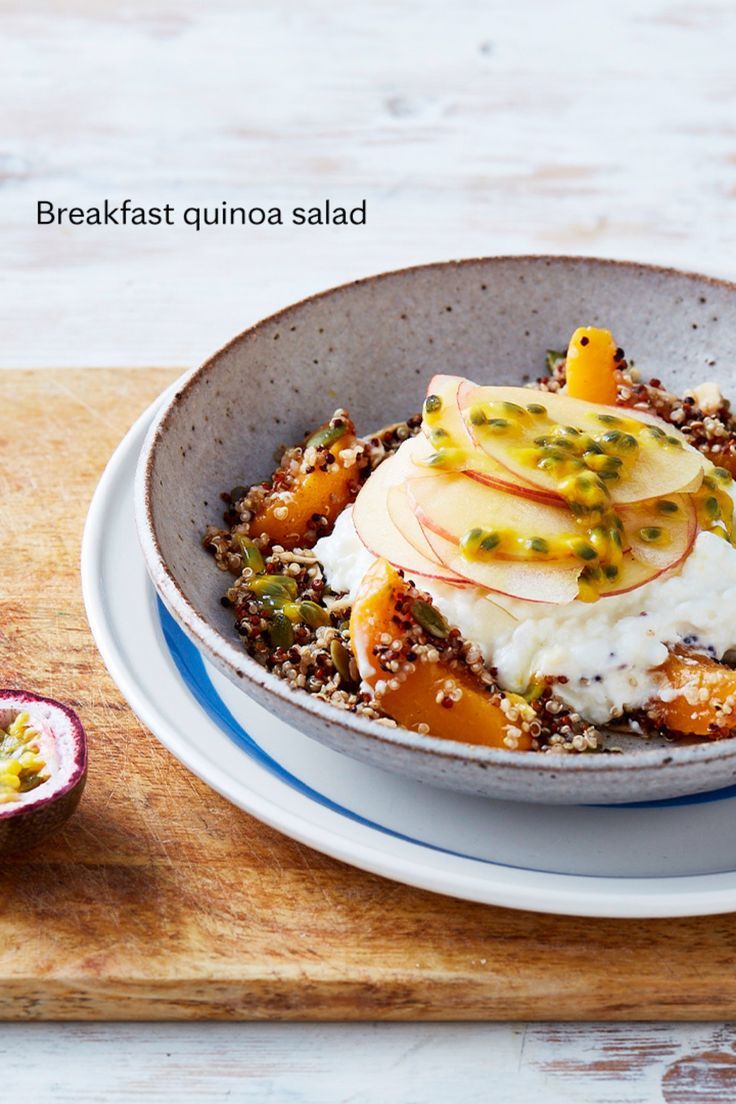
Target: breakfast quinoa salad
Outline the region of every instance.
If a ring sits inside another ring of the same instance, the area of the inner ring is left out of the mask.
[[[460,376],[436,375],[429,382],[421,411],[368,437],[359,437],[348,412],[340,409],[300,444],[286,448],[270,480],[224,493],[224,526],[208,528],[202,542],[228,580],[222,599],[249,656],[294,688],[364,717],[435,737],[517,751],[572,754],[611,751],[601,734],[611,728],[687,741],[722,739],[736,730],[736,619],[723,614],[736,599],[732,472],[736,472],[736,418],[715,384],[706,381],[678,398],[657,379],[642,380],[608,330],[581,326],[564,351],[547,353],[547,371],[530,386],[481,386]]]

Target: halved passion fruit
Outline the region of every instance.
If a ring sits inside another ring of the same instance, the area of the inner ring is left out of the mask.
[[[13,690],[0,690],[0,854],[34,845],[47,835],[61,827],[76,809],[85,786],[87,765],[86,737],[80,720],[73,711],[57,702],[34,694]]]

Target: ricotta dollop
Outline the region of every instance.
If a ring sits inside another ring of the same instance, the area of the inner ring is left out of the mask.
[[[487,662],[497,669],[500,686],[510,691],[523,692],[537,675],[567,680],[556,684],[556,694],[588,721],[601,725],[662,695],[656,668],[665,661],[670,646],[682,643],[719,659],[736,644],[736,549],[713,533],[701,532],[679,572],[660,578],[630,592],[589,603],[577,601],[559,606],[492,595],[477,587],[457,588],[435,580],[416,578],[417,586],[428,593],[450,624],[458,628],[464,638],[477,644]],[[350,506],[338,517],[332,534],[318,541],[314,549],[331,588],[354,597],[361,580],[375,559],[356,533]],[[496,614],[499,606],[511,617]]]

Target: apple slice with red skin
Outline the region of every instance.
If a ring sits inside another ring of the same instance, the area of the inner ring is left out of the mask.
[[[430,382],[427,395],[437,395],[442,403],[437,427],[428,426],[426,416],[423,421],[423,432],[434,450],[442,448],[443,438],[433,438],[433,428],[439,428],[445,431],[448,448],[457,448],[467,453],[459,470],[475,481],[516,494],[524,495],[537,501],[559,504],[560,496],[512,474],[505,467],[483,451],[473,435],[473,427],[466,424],[462,411],[468,396],[477,389],[477,385],[463,378],[445,375],[435,375]]]
[[[617,512],[622,521],[632,556],[641,563],[662,571],[678,564],[690,552],[697,533],[697,514],[693,500],[683,495],[670,495],[666,497],[618,506]],[[646,540],[642,534],[653,529],[664,530],[665,540]],[[674,510],[662,510],[660,503],[675,506]]]
[[[431,547],[408,499],[406,491],[406,484],[402,483],[388,488],[386,507],[392,522],[402,535],[415,550],[425,558],[433,562],[438,566],[442,566]]]
[[[426,536],[436,554],[447,567],[471,583],[492,592],[533,602],[544,602],[557,605],[572,602],[578,595],[578,581],[583,565],[571,560],[569,567],[562,561],[549,563],[509,560],[470,560],[462,555],[457,545],[429,529],[425,529]]]
[[[407,495],[424,529],[428,528],[457,544],[466,533],[475,528],[509,530],[523,538],[542,538],[551,542],[560,537],[576,533],[574,519],[566,507],[545,504],[489,486],[470,482],[461,474],[438,472],[428,477],[411,479],[407,487]],[[573,554],[570,550],[554,558],[560,560],[569,559]],[[504,553],[504,558],[513,558],[513,553]],[[548,559],[544,557],[535,561],[547,563]],[[515,558],[528,560],[520,555]]]
[[[442,440],[433,439],[433,428],[440,428],[448,438],[448,444],[462,448],[472,446],[473,442],[461,412],[459,398],[459,393],[467,394],[467,389],[474,390],[476,385],[462,377],[440,374],[431,377],[427,390],[427,396],[437,396],[442,404],[438,415],[436,427],[429,425],[426,416],[423,418],[422,431],[435,448],[442,447]]]
[[[618,576],[615,580],[609,582],[605,581],[599,586],[599,598],[603,599],[626,593],[649,583],[677,567],[679,563],[673,563],[662,569],[641,562],[635,558],[631,552],[626,552],[623,557]]]
[[[615,503],[635,502],[647,498],[671,494],[697,483],[702,476],[705,460],[674,428],[654,417],[629,408],[603,406],[557,393],[545,393],[536,397],[553,421],[561,425],[569,425],[590,433],[603,430],[607,424],[599,418],[618,419],[622,424],[629,420],[655,426],[678,441],[679,446],[653,443],[640,448],[636,461],[621,481],[609,483],[610,498]],[[520,479],[550,492],[556,492],[557,484],[554,475],[530,466],[514,454],[516,449],[532,446],[534,438],[545,434],[544,422],[535,423],[530,415],[528,432],[520,434],[491,434],[473,426],[468,413],[470,408],[479,403],[509,403],[527,408],[534,393],[525,388],[500,386],[496,387],[479,387],[472,391],[463,393],[463,416],[477,446],[512,473],[515,480]]]
[[[427,543],[429,555],[425,555],[410,543],[392,519],[387,509],[387,498],[392,487],[403,484],[406,478],[406,467],[410,462],[406,454],[399,453],[386,459],[371,475],[361,489],[353,506],[353,523],[361,541],[374,556],[385,559],[411,576],[419,576],[459,585],[467,585],[466,581],[441,563]]]

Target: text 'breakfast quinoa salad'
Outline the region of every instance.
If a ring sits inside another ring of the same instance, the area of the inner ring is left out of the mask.
[[[233,578],[221,602],[232,610],[244,647],[253,658],[293,686],[357,714],[435,737],[514,750],[577,753],[603,751],[599,728],[613,724],[638,733],[693,740],[723,738],[736,729],[736,616],[736,556],[731,472],[736,471],[736,419],[714,383],[704,383],[677,399],[656,378],[643,383],[607,330],[584,326],[574,333],[565,353],[548,353],[548,373],[532,387],[480,386],[462,377],[437,375],[430,380],[422,412],[362,440],[343,409],[298,446],[287,449],[270,481],[226,493],[225,528],[209,527],[203,541],[219,568]]]

